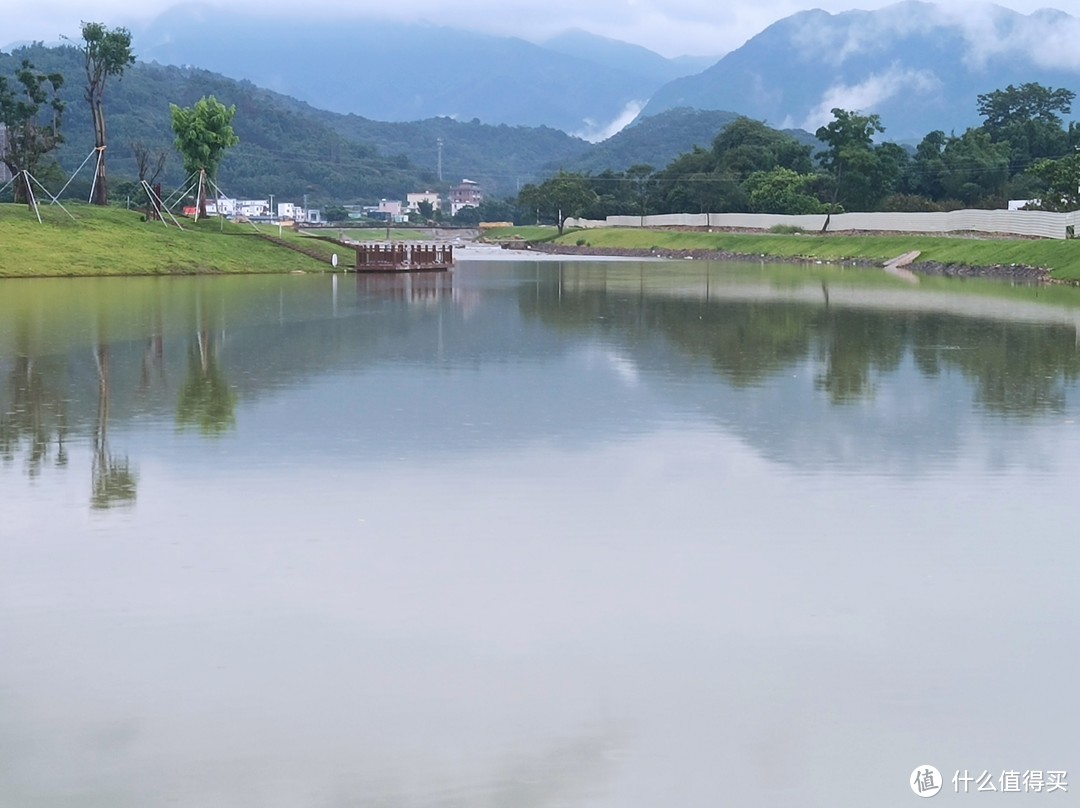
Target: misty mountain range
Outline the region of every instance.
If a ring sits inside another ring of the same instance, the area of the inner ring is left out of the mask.
[[[550,126],[593,141],[605,138],[636,118],[679,107],[742,113],[778,128],[800,128],[811,132],[830,120],[833,106],[880,114],[890,140],[916,140],[934,129],[959,132],[978,123],[976,95],[1031,80],[1053,87],[1080,87],[1080,20],[1061,11],[1043,10],[1027,16],[990,4],[956,7],[909,0],[875,11],[803,11],[779,21],[720,59],[665,58],[642,47],[572,30],[542,44],[431,25],[352,20],[329,26],[325,19],[286,18],[188,5],[167,12],[135,34],[140,59],[168,64],[191,64],[290,95],[323,109],[383,121],[409,121],[444,116],[493,124]]]
[[[800,12],[776,23],[720,59],[665,58],[642,47],[571,30],[541,44],[432,25],[255,14],[194,4],[175,8],[131,32],[139,63],[110,87],[107,103],[115,166],[126,167],[124,149],[132,139],[167,148],[171,141],[167,102],[186,104],[209,92],[240,108],[241,145],[229,162],[238,193],[254,193],[289,176],[288,193],[306,192],[338,199],[400,194],[418,184],[434,184],[439,164],[449,182],[470,176],[499,197],[561,169],[598,173],[644,163],[660,168],[695,145],[706,146],[736,115],[748,115],[814,144],[814,129],[830,121],[833,106],[880,114],[888,140],[912,143],[934,129],[959,132],[978,123],[976,95],[1027,81],[1080,91],[1080,19],[1049,9],[1025,16],[993,5],[965,6],[962,14],[944,6],[910,0],[876,11]],[[93,145],[79,85],[81,67],[59,51],[35,48],[36,55],[69,75],[63,165],[71,171]],[[0,55],[0,72],[11,58]],[[436,143],[444,142],[441,165]]]

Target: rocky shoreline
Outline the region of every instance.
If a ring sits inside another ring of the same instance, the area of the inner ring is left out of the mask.
[[[821,263],[863,267],[882,267],[882,263],[863,259],[850,259],[842,261],[828,261],[819,259],[747,254],[714,250],[687,250],[599,247],[545,243],[533,243],[522,249],[556,255],[601,256],[616,256],[647,259],[682,259],[770,263]],[[1033,266],[1009,264],[978,266],[943,264],[932,262],[915,262],[904,267],[918,274],[930,276],[959,277],[974,277],[1019,280],[1027,282],[1052,282],[1050,270]]]

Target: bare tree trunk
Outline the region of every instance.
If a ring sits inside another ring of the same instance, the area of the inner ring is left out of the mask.
[[[105,121],[102,101],[98,97],[91,104],[96,142],[96,146],[99,150],[94,181],[94,192],[91,200],[92,204],[103,206],[108,205],[108,188],[107,184],[105,152],[106,140]]]
[[[200,174],[197,196],[198,212],[198,217],[202,219],[207,217],[207,198],[208,187],[206,169],[201,169]]]
[[[29,180],[27,175],[24,171],[20,171],[15,174],[13,186],[14,199],[15,203],[25,203],[31,211],[33,209],[33,198],[30,192]]]

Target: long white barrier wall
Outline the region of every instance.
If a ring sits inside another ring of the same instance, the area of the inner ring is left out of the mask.
[[[1080,225],[1080,211],[1061,213],[1036,211],[976,210],[959,210],[950,212],[902,213],[884,212],[835,214],[829,218],[828,232],[863,231],[878,231],[944,233],[965,231],[1060,239],[1067,239],[1067,228]],[[587,228],[608,227],[675,227],[757,229],[766,230],[777,225],[798,227],[808,232],[820,231],[826,220],[825,215],[787,215],[731,213],[704,214],[673,214],[646,216],[610,216],[605,220],[567,219],[566,226]]]

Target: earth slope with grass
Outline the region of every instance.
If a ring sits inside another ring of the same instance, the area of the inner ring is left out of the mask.
[[[179,219],[182,230],[170,222],[146,221],[140,212],[83,205],[65,205],[70,215],[57,206],[41,205],[41,223],[26,205],[0,204],[0,277],[139,275],[240,273],[275,273],[330,270],[332,255],[343,250],[330,243],[285,232],[278,238],[278,228],[234,223],[211,218],[195,222],[190,219]],[[351,256],[342,254],[343,264],[352,264]]]

